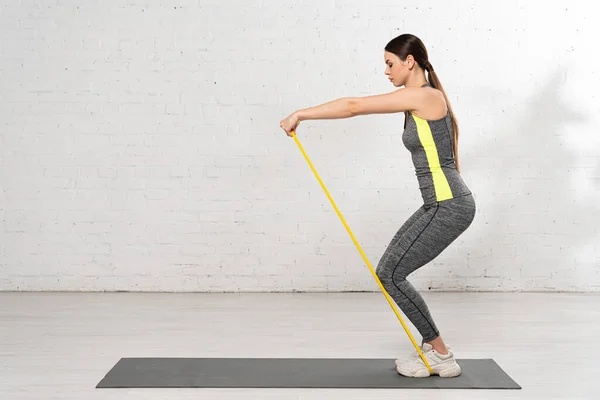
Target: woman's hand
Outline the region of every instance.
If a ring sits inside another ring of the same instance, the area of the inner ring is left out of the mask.
[[[297,112],[294,112],[280,122],[280,127],[285,131],[287,135],[291,137],[292,136],[291,132],[296,130],[300,122],[299,117]]]

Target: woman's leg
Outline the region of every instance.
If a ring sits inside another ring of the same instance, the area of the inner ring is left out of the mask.
[[[390,242],[382,256],[380,260],[376,269],[376,273],[379,277],[380,272],[384,274],[388,267],[388,259],[393,253],[397,251],[398,243],[400,239],[409,228],[420,218],[425,214],[426,210],[424,206],[421,206],[410,216],[398,230]]]
[[[442,377],[452,377],[460,375],[461,369],[454,356],[446,347],[423,299],[406,279],[408,275],[435,258],[469,227],[475,216],[475,204],[472,196],[465,196],[438,203],[419,214],[398,238],[391,244],[378,268],[378,275],[384,287],[419,331],[427,345],[423,345],[423,352],[434,373]],[[419,356],[405,361],[396,360],[396,370],[402,375],[410,377],[427,377],[430,373]]]
[[[421,206],[411,217],[398,232],[386,250],[379,263],[376,271],[379,278],[386,291],[421,334],[424,341],[435,339],[439,334],[438,330],[423,299],[406,278],[412,272],[424,264],[415,262],[415,256],[408,253],[415,253],[414,244],[435,216],[438,207],[426,209]]]
[[[422,207],[404,224],[402,233],[395,236],[383,256],[377,268],[377,274],[385,289],[419,331],[423,338],[423,342],[430,343],[442,354],[447,353],[447,349],[439,336],[439,332],[422,297],[406,279],[408,275],[434,259],[456,239],[472,222],[475,212],[475,206],[472,196],[465,196],[442,202],[427,209]]]

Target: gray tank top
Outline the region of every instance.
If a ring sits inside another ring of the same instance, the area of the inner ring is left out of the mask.
[[[402,137],[403,143],[411,154],[421,194],[425,205],[432,205],[438,202],[465,195],[472,194],[456,169],[455,160],[453,154],[453,130],[449,111],[444,118],[436,120],[429,120],[421,118],[408,112],[406,118],[405,128]],[[430,86],[428,83],[421,87]]]

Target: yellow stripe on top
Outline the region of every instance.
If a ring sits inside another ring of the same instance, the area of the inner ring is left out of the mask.
[[[417,127],[418,136],[425,151],[434,185],[437,201],[441,201],[453,198],[451,190],[447,179],[440,165],[439,157],[436,145],[429,125],[427,121],[418,117],[413,114],[414,119]]]

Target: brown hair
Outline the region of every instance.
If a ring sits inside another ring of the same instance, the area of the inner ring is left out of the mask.
[[[428,72],[428,82],[432,87],[441,91],[445,99],[451,118],[454,138],[453,139],[453,150],[457,171],[460,172],[458,157],[458,142],[459,130],[458,125],[447,96],[436,73],[428,59],[428,53],[422,41],[417,37],[411,34],[402,34],[389,42],[385,47],[385,51],[395,54],[404,62],[409,55],[412,55],[421,68]],[[408,119],[408,112],[405,112],[405,115]]]

